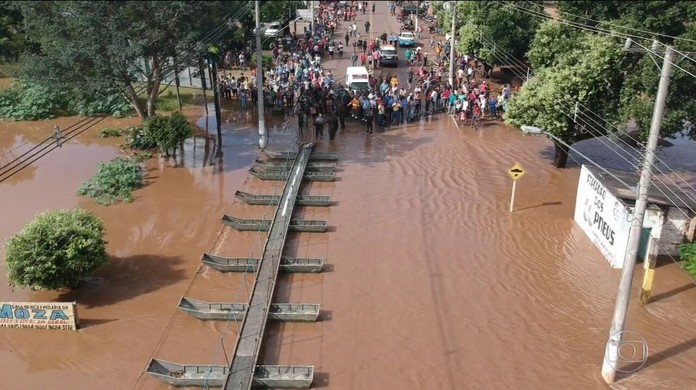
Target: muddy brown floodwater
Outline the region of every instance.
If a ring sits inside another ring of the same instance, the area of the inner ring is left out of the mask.
[[[297,208],[298,217],[327,220],[333,228],[325,234],[290,234],[285,255],[326,258],[329,267],[322,274],[280,276],[275,301],[321,303],[321,322],[309,324],[269,324],[260,361],[266,364],[314,364],[317,388],[346,389],[607,389],[599,374],[619,277],[572,219],[579,167],[574,160],[564,171],[551,167],[552,144],[489,121],[481,131],[455,127],[446,115],[367,136],[353,123],[332,142],[321,140],[316,148],[340,154],[337,182],[305,185],[301,192],[329,196],[338,203],[330,208]],[[0,329],[0,361],[5,389],[167,389],[166,385],[142,373],[151,357],[185,363],[225,364],[236,338],[236,323],[203,322],[175,310],[181,296],[218,301],[245,301],[254,275],[222,274],[199,264],[202,253],[259,258],[264,236],[221,227],[220,218],[224,213],[241,217],[271,217],[273,209],[235,202],[233,192],[281,193],[280,183],[258,181],[247,173],[258,151],[254,116],[228,109],[224,114],[224,157],[212,157],[210,142],[201,137],[186,143],[182,162],[153,159],[146,163],[148,184],[136,193],[136,202],[105,207],[74,195],[79,184],[93,174],[98,163],[119,155],[118,139],[99,139],[97,129],[106,126],[123,126],[136,120],[106,120],[0,185],[0,239],[7,240],[38,212],[56,208],[87,207],[105,220],[111,261],[90,277],[78,292],[64,294],[7,289],[5,265],[0,270],[0,301],[77,301],[83,329],[77,332]],[[643,271],[638,268],[626,328],[640,333],[648,341],[650,357],[643,369],[611,387],[618,389],[693,389],[696,354],[696,289],[674,263],[657,268],[654,301],[644,308],[636,303]],[[2,165],[49,135],[54,123],[66,127],[79,118],[64,118],[48,122],[0,123],[0,161]],[[663,150],[659,156],[684,175],[694,171],[693,145],[685,142]],[[281,118],[269,115],[270,149],[285,149],[294,139],[291,127],[283,127]],[[505,171],[519,161],[528,173],[518,184],[515,213],[507,213],[511,183]],[[577,148],[609,165],[618,162],[595,143],[580,143]],[[201,127],[206,127],[200,108],[189,107],[186,112]]]

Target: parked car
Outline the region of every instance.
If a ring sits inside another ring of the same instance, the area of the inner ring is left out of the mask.
[[[381,66],[391,65],[398,66],[398,54],[397,50],[394,46],[388,45],[383,45],[380,50],[380,62]]]
[[[266,27],[266,23],[262,22],[260,24],[260,31],[263,33],[265,31]],[[256,34],[256,29],[255,27],[252,31],[252,35],[255,36]]]
[[[402,11],[402,16],[407,16],[411,14],[417,14],[418,10],[418,7],[414,4],[407,4],[403,6]]]
[[[401,32],[401,33],[398,38],[398,43],[399,47],[407,47],[405,46],[411,47],[415,45],[415,37],[413,33],[412,32],[404,31],[406,32]]]
[[[281,22],[272,22],[267,25],[264,34],[267,37],[275,37],[281,35],[283,29],[282,26]]]

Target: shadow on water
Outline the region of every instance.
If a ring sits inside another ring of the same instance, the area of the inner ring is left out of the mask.
[[[118,321],[118,319],[98,319],[84,318],[80,318],[79,321],[79,329],[84,329],[104,324],[116,321]]]
[[[655,302],[671,297],[690,290],[696,286],[692,282],[675,288],[669,291],[662,293],[654,295],[651,297],[650,301]]]
[[[677,356],[695,347],[696,347],[696,338],[692,338],[681,343],[666,349],[662,351],[650,354],[645,363],[635,363],[627,365],[623,370],[625,372],[634,372],[639,370],[644,370],[649,367],[657,364],[663,361]],[[632,375],[627,373],[624,377],[629,377]]]
[[[522,208],[516,209],[516,211],[520,211],[525,210],[534,209],[542,207],[549,206],[561,205],[564,203],[560,201],[555,201],[553,202],[546,202],[539,204]]]
[[[119,257],[111,256],[108,263],[99,269],[76,290],[59,295],[59,301],[76,301],[88,308],[107,306],[135,298],[141,295],[153,292],[161,288],[177,283],[185,278],[185,269],[176,267],[184,262],[178,257],[165,257],[157,255],[138,255],[127,257]]]
[[[312,385],[313,388],[328,388],[330,384],[330,373],[326,372],[315,372],[314,375],[314,379]]]

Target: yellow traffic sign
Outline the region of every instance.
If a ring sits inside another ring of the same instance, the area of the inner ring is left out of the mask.
[[[508,173],[514,182],[520,179],[526,172],[519,163],[516,162],[508,171]]]

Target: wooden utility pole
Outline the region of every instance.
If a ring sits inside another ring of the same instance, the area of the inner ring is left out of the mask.
[[[174,63],[175,81],[176,94],[179,112],[180,111],[182,110],[182,105],[180,93],[180,88],[179,69],[177,61],[175,56],[173,60]]]
[[[638,253],[642,228],[647,202],[648,189],[651,183],[652,173],[652,168],[656,159],[655,152],[659,138],[671,74],[673,51],[671,47],[667,46],[665,52],[648,141],[638,189],[638,194],[634,209],[634,213],[628,240],[627,248],[622,270],[609,337],[605,350],[605,354],[601,371],[603,379],[608,383],[614,383],[619,362],[619,350],[629,303],[635,265]],[[652,278],[653,272],[645,273]]]
[[[203,92],[204,108],[205,108],[206,118],[209,114],[206,89],[207,89],[205,71],[204,65],[202,60],[199,60],[199,72],[201,80],[202,92]],[[206,119],[206,124],[207,124],[207,120]]]
[[[217,152],[219,157],[222,153],[222,144],[221,121],[221,109],[219,88],[220,84],[218,80],[218,75],[217,58],[212,56],[210,57],[212,64],[212,70],[211,81],[214,94],[214,101],[216,122],[217,138],[217,145],[218,143]]]

